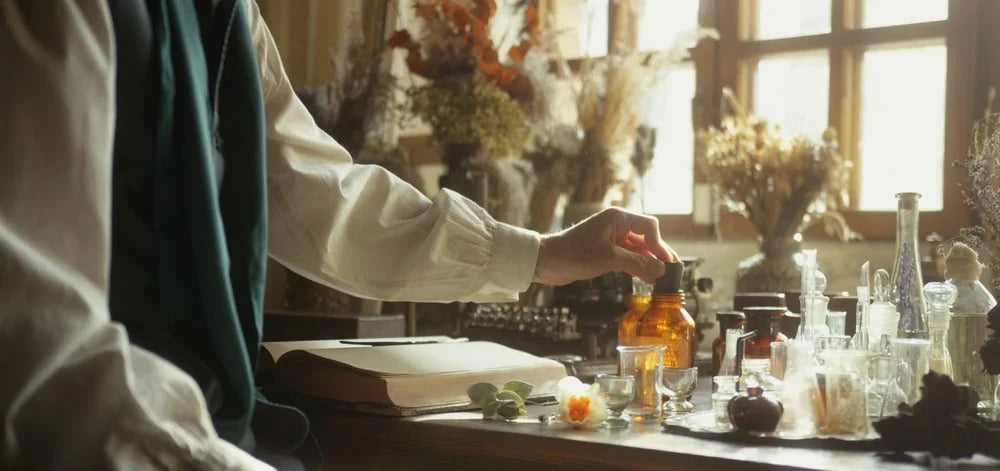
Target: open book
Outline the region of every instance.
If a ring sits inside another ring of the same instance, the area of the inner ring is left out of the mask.
[[[309,397],[323,399],[332,404],[366,412],[404,416],[468,408],[472,407],[466,393],[468,387],[477,382],[488,382],[499,386],[512,378],[533,384],[532,398],[551,397],[559,380],[566,375],[563,364],[490,342],[457,341],[444,337],[431,340],[424,338],[410,338],[397,340],[433,342],[400,345],[370,346],[334,341],[282,342],[264,343],[263,347],[275,361],[275,379],[279,388]],[[357,342],[379,343],[388,339],[365,339]]]

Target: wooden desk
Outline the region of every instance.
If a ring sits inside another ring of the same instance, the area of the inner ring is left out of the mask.
[[[583,469],[686,470],[783,470],[824,469],[857,471],[878,470],[916,470],[928,468],[919,465],[885,462],[872,453],[765,446],[749,446],[664,433],[658,424],[633,424],[627,431],[577,430],[560,423],[540,424],[537,415],[555,412],[555,406],[530,406],[529,417],[516,422],[484,421],[478,411],[441,414],[407,418],[379,417],[317,407],[307,408],[307,413],[329,463],[328,469],[465,469],[515,471],[538,469],[579,471]],[[998,461],[978,457],[971,461],[962,461],[963,469],[999,469]],[[695,405],[705,410],[704,388],[699,388],[702,392],[695,396]]]

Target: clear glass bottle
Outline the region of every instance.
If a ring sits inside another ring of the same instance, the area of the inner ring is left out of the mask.
[[[653,287],[650,306],[638,321],[636,343],[640,345],[655,345],[664,346],[663,366],[689,368],[694,366],[695,351],[697,347],[696,328],[694,320],[684,308],[684,293],[682,289],[683,262],[667,262],[665,274],[657,280]]]
[[[713,341],[712,348],[712,372],[713,376],[720,374],[721,365],[726,353],[727,343],[726,332],[730,329],[743,329],[746,324],[746,317],[742,312],[736,311],[721,311],[715,314],[720,327],[720,335]]]
[[[951,324],[948,333],[948,348],[953,360],[954,380],[956,384],[967,384],[980,395],[979,412],[991,413],[994,406],[993,395],[997,382],[997,376],[985,374],[978,349],[985,343],[988,332],[987,327],[988,323],[987,314],[997,303],[996,299],[979,280],[982,274],[982,265],[976,252],[965,244],[958,242],[950,249],[945,261],[945,278],[956,287],[957,293],[955,302],[952,308]]]
[[[639,320],[649,307],[651,300],[652,285],[643,281],[637,277],[633,277],[632,282],[632,291],[630,307],[623,316],[619,322],[618,329],[618,346],[631,346],[636,345],[636,340],[637,332],[636,328]]]
[[[951,309],[956,297],[956,289],[953,284],[937,282],[927,283],[924,289],[924,293],[929,307],[928,318],[928,326],[931,343],[929,355],[929,365],[930,369],[944,375],[954,376],[952,360],[948,348],[948,332],[951,315]]]
[[[728,406],[729,402],[732,398],[737,396],[736,387],[739,376],[716,376],[712,379],[715,384],[715,392],[711,395],[712,405],[717,426],[727,426],[731,425],[728,413]]]
[[[872,379],[867,394],[868,414],[869,418],[879,418],[896,415],[898,411],[898,404],[907,402],[906,393],[898,386],[897,377],[899,366],[899,360],[891,355],[888,351],[879,354],[871,355],[869,373]]]
[[[891,301],[891,284],[888,272],[881,268],[875,273],[874,282],[874,301],[868,311],[869,352],[877,353],[886,337],[891,341],[897,338],[899,319],[899,314]]]
[[[920,193],[900,193],[896,195],[898,201],[897,220],[896,253],[891,283],[893,288],[893,301],[900,315],[897,336],[901,338],[912,338],[927,339],[926,306],[922,290],[923,286],[918,238]]]

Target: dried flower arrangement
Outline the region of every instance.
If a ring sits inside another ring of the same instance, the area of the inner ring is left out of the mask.
[[[972,142],[967,156],[956,164],[966,170],[968,178],[962,189],[963,198],[978,220],[977,225],[961,229],[959,234],[953,240],[962,242],[976,250],[994,274],[992,286],[994,290],[1000,288],[1000,280],[997,276],[1000,271],[1000,211],[1000,175],[996,172],[1000,164],[1000,114],[989,113],[995,93],[991,90],[989,103],[985,116],[974,126]],[[989,337],[980,350],[980,355],[987,373],[993,375],[1000,374],[1000,307],[996,307],[989,313],[988,326],[992,331]]]
[[[324,86],[299,90],[297,94],[315,119],[318,126],[330,135],[350,153],[356,163],[381,165],[417,188],[423,186],[404,149],[386,141],[386,126],[402,119],[403,112],[393,95],[398,84],[386,65],[383,51],[377,46],[375,51],[369,50],[359,29],[355,27],[346,52],[346,58],[339,60],[331,54],[330,60],[334,77]]]
[[[530,136],[522,104],[531,102],[533,91],[530,81],[521,72],[520,65],[538,38],[538,14],[533,3],[524,4],[524,27],[518,34],[520,42],[508,51],[508,63],[502,62],[489,32],[490,23],[497,11],[496,0],[415,0],[414,8],[422,33],[417,39],[406,28],[395,32],[389,40],[389,46],[406,50],[406,64],[411,72],[428,81],[424,84],[409,86],[410,111],[430,125],[436,140],[443,145],[457,144],[479,148],[487,157],[497,159],[520,154]]]
[[[637,173],[643,173],[650,163],[655,130],[640,125],[640,105],[649,90],[668,73],[672,67],[688,57],[688,49],[705,37],[718,37],[716,30],[701,28],[682,36],[671,50],[650,53],[630,52],[614,52],[603,58],[584,57],[576,73],[572,72],[568,61],[557,48],[549,47],[550,60],[556,64],[556,73],[527,67],[529,77],[536,88],[569,88],[572,95],[570,102],[575,112],[575,122],[562,122],[550,114],[534,122],[535,138],[532,149],[525,155],[534,163],[540,186],[548,191],[536,194],[533,211],[536,229],[547,230],[558,195],[567,194],[571,204],[606,204],[613,189],[626,184]],[[619,8],[637,8],[635,2],[621,1]],[[559,95],[552,93],[543,96],[551,100]],[[540,108],[551,108],[558,105],[550,103]],[[546,38],[544,44],[555,43]]]
[[[847,181],[852,163],[839,154],[835,131],[829,128],[818,143],[801,136],[787,137],[774,125],[747,112],[728,89],[722,93],[730,111],[723,119],[720,127],[698,132],[698,159],[708,180],[718,185],[728,209],[745,217],[753,226],[763,242],[788,240],[814,222],[825,219],[833,224],[835,234],[843,241],[855,235],[833,211],[843,206],[846,200]]]

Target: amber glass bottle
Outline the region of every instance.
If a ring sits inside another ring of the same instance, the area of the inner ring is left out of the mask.
[[[781,331],[781,321],[786,311],[784,307],[747,307],[742,310],[746,316],[747,325],[745,330],[758,332],[756,336],[746,341],[744,359],[771,359],[771,342],[784,342],[788,339]]]
[[[713,376],[718,374],[722,360],[725,354],[726,348],[726,329],[736,329],[745,328],[746,324],[746,317],[742,312],[736,311],[719,311],[716,315],[720,328],[720,335],[713,341],[712,350],[713,354],[712,361],[712,372]]]
[[[618,330],[618,346],[632,346],[637,345],[636,340],[637,332],[636,327],[641,316],[645,313],[649,306],[651,299],[652,286],[638,278],[633,277],[632,284],[632,291],[630,309],[624,314],[619,323]]]
[[[684,294],[682,290],[683,262],[666,262],[666,273],[654,283],[649,309],[641,316],[638,323],[636,343],[640,345],[658,345],[666,347],[662,365],[667,366],[688,368],[694,366],[695,353],[697,346],[695,322],[684,308]]]

